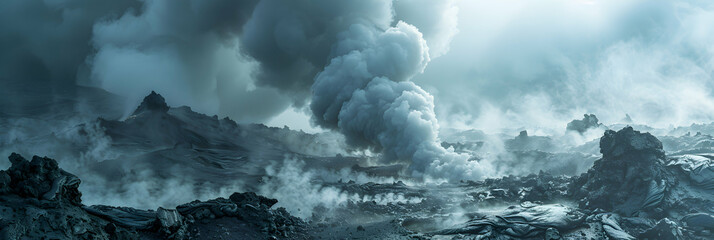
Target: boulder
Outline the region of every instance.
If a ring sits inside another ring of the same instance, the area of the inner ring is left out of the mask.
[[[658,214],[657,209],[667,195],[667,191],[673,184],[664,163],[665,157],[661,142],[649,133],[642,133],[635,131],[630,127],[626,127],[617,132],[608,130],[600,140],[602,158],[596,161],[593,167],[585,173],[574,179],[569,188],[571,193],[580,201],[581,207],[592,209],[598,208],[628,216],[641,213]]]
[[[59,168],[57,162],[53,159],[45,157],[34,156],[31,161],[28,161],[17,153],[13,153],[8,157],[12,165],[6,172],[0,173],[0,188],[15,194],[25,197],[35,198],[41,200],[56,201],[65,200],[77,206],[81,205],[81,194],[78,189],[81,182],[78,177]],[[10,181],[8,182],[8,176]]]
[[[574,131],[579,133],[582,134],[586,132],[588,130],[594,128],[598,128],[603,126],[603,124],[599,123],[599,121],[597,117],[593,114],[584,114],[584,116],[582,120],[578,120],[576,119],[567,124],[566,129],[566,130],[570,131]]]
[[[628,126],[617,132],[608,129],[600,140],[600,151],[604,158],[610,159],[624,157],[642,155],[651,155],[659,159],[664,159],[664,152],[661,141],[649,133],[641,133]]]

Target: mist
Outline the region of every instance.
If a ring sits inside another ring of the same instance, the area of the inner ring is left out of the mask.
[[[667,1],[555,0],[540,1],[320,0],[120,0],[102,4],[84,0],[10,0],[0,3],[0,155],[46,156],[57,160],[60,168],[81,178],[82,204],[123,206],[141,209],[174,208],[196,200],[233,204],[242,210],[246,205],[228,197],[235,192],[250,192],[279,201],[256,204],[254,210],[326,224],[345,224],[351,227],[394,226],[390,231],[434,233],[469,221],[486,226],[476,217],[529,209],[532,204],[561,209],[585,209],[582,199],[601,197],[570,189],[603,170],[602,163],[620,159],[607,156],[600,140],[620,133],[626,140],[653,140],[647,146],[658,174],[685,165],[709,163],[714,140],[714,3],[696,0]],[[654,182],[647,191],[660,191],[660,182]],[[648,224],[663,211],[645,216]],[[0,160],[0,169],[10,168],[11,162]],[[494,228],[500,216],[487,224]]]
[[[705,26],[712,22],[712,4],[702,1],[551,1],[535,3],[523,1],[510,1],[495,3],[475,1],[459,2],[459,21],[470,25],[459,24],[459,32],[452,41],[450,53],[431,62],[423,74],[415,77],[415,81],[435,96],[437,116],[444,125],[462,129],[471,128],[492,132],[521,127],[550,134],[562,134],[564,124],[587,113],[594,113],[606,124],[621,123],[627,113],[635,123],[664,128],[711,121],[712,93],[712,52],[711,43],[714,33]]]

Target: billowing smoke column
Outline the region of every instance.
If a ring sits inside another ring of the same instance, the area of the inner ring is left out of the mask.
[[[412,173],[418,176],[427,174],[433,177],[473,178],[479,175],[478,164],[439,146],[437,137],[438,125],[434,115],[432,96],[407,80],[423,71],[430,59],[445,54],[456,31],[456,8],[452,1],[410,0],[291,0],[213,0],[209,1],[189,0],[124,0],[111,4],[91,4],[85,0],[41,1],[11,0],[0,4],[0,28],[1,45],[0,68],[0,93],[22,92],[35,86],[49,86],[48,93],[77,88],[77,84],[101,87],[110,92],[138,101],[149,90],[158,90],[174,105],[189,105],[203,112],[227,115],[245,122],[266,121],[291,106],[301,108],[309,103],[318,125],[343,132],[352,144],[381,151],[387,161],[405,161],[410,163]],[[20,104],[7,104],[14,101],[0,101],[0,110],[25,108]],[[37,85],[35,78],[46,82]],[[56,49],[47,46],[62,46]]]
[[[252,17],[246,24],[242,41],[245,53],[260,62],[256,85],[265,85],[288,91],[300,91],[311,92],[310,108],[315,122],[322,127],[338,130],[345,135],[351,145],[382,151],[385,161],[410,164],[409,173],[415,177],[461,179],[473,179],[482,176],[481,166],[476,162],[468,161],[469,156],[457,154],[440,146],[432,96],[408,80],[425,69],[430,57],[443,55],[448,49],[449,42],[456,32],[456,9],[451,1],[428,1],[418,0],[384,1],[363,0],[353,1],[282,1],[264,0],[257,5]]]
[[[457,154],[440,146],[438,139],[438,124],[434,112],[433,97],[413,83],[408,81],[411,77],[423,71],[430,59],[427,43],[417,28],[400,20],[396,25],[382,32],[364,25],[356,24],[338,35],[339,40],[333,47],[333,57],[323,71],[318,74],[312,87],[313,98],[310,107],[318,124],[324,127],[337,129],[345,135],[349,143],[359,146],[381,149],[386,160],[411,160],[410,166],[411,174],[416,177],[447,178],[455,180],[476,178],[482,175],[481,166],[476,162],[468,160],[469,156]]]

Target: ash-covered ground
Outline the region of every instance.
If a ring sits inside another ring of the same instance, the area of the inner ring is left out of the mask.
[[[714,123],[662,129],[622,124],[604,125],[592,114],[565,126],[567,134],[560,136],[533,136],[525,129],[513,129],[519,135],[490,135],[476,130],[444,132],[441,145],[458,153],[468,153],[474,161],[493,170],[481,179],[454,181],[412,177],[404,164],[383,162],[379,153],[350,147],[340,135],[331,133],[310,134],[283,128],[238,124],[230,119],[206,116],[187,107],[169,107],[161,95],[151,92],[129,117],[122,119],[108,114],[91,117],[60,118],[55,115],[19,114],[2,118],[4,136],[0,144],[0,150],[9,157],[0,173],[0,233],[3,239],[410,239],[713,239],[714,232]],[[586,135],[599,135],[591,140]]]

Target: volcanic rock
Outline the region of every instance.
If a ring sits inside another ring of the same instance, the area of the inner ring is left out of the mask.
[[[549,151],[554,151],[556,148],[551,138],[543,136],[529,136],[526,130],[522,130],[516,138],[506,140],[504,144],[507,150],[512,151],[528,151],[532,150]]]
[[[164,98],[159,94],[153,91],[144,98],[142,102],[133,113],[132,115],[136,115],[145,111],[167,112],[170,108],[166,103]]]
[[[481,215],[458,227],[439,231],[434,233],[440,235],[469,234],[475,234],[496,239],[501,239],[502,237],[531,239],[537,236],[545,236],[546,234],[553,239],[558,239],[558,235],[557,230],[571,230],[581,225],[585,219],[585,215],[576,209],[559,204],[538,205],[534,204],[522,204],[519,206],[511,206],[495,213],[492,211],[487,214],[476,214]]]
[[[34,156],[32,161],[28,161],[18,154],[13,153],[9,158],[13,165],[6,171],[0,171],[0,221],[0,239],[214,239],[219,236],[230,235],[238,239],[265,239],[271,237],[282,239],[306,239],[307,224],[300,219],[292,216],[283,208],[269,209],[278,201],[251,193],[233,193],[229,199],[221,198],[205,201],[196,201],[181,205],[174,209],[159,208],[155,211],[130,208],[98,205],[92,206],[82,206],[78,188],[80,181],[77,177],[59,168],[55,160],[45,157]]]
[[[78,189],[81,182],[76,176],[65,171],[59,168],[57,162],[53,159],[45,157],[34,156],[30,162],[18,154],[13,153],[8,157],[12,165],[7,172],[3,171],[0,175],[0,187],[6,184],[11,192],[21,196],[34,198],[42,200],[50,200],[54,201],[65,200],[72,204],[77,205],[81,205],[81,194]],[[8,179],[10,180],[8,185]]]
[[[581,207],[593,209],[599,208],[620,213],[629,216],[639,212],[652,212],[662,201],[665,196],[665,191],[670,183],[664,164],[665,157],[661,142],[649,133],[642,133],[635,131],[630,127],[626,127],[617,132],[608,130],[600,140],[600,146],[603,157],[596,161],[590,170],[574,180],[570,187],[570,191],[574,194],[576,198],[581,199]]]
[[[30,162],[18,154],[14,153],[9,156],[12,166],[6,171],[0,171],[0,189],[4,192],[0,196],[0,239],[137,239],[136,235],[124,228],[106,228],[107,222],[89,214],[81,208],[81,194],[78,189],[80,181],[77,177],[59,168],[57,162],[51,158],[34,156]],[[113,230],[109,233],[104,228]]]
[[[566,130],[570,131],[574,131],[579,133],[581,134],[592,128],[598,128],[603,126],[603,124],[599,123],[599,121],[597,117],[593,114],[584,114],[584,116],[582,120],[578,120],[576,119],[567,124]]]

